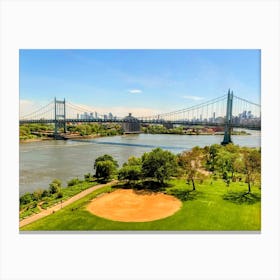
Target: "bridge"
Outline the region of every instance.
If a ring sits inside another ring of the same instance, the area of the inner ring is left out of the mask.
[[[236,127],[261,130],[261,105],[255,103],[244,99],[237,96],[229,89],[227,94],[200,104],[183,109],[155,115],[147,116],[141,116],[133,117],[130,115],[124,118],[114,116],[110,113],[109,115],[96,113],[93,108],[85,107],[81,105],[75,105],[65,100],[59,100],[55,99],[46,105],[26,115],[20,117],[19,124],[32,123],[51,123],[55,124],[54,136],[58,136],[61,127],[66,134],[68,123],[121,123],[127,132],[140,131],[140,124],[159,124],[167,126],[179,125],[188,126],[200,125],[205,126],[224,126],[224,138],[221,144],[227,144],[232,142],[231,137],[232,127]]]

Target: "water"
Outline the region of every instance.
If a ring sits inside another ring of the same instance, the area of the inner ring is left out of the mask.
[[[106,153],[111,155],[118,161],[120,166],[131,156],[139,157],[145,152],[151,151],[154,147],[160,147],[176,154],[196,146],[202,147],[213,144],[218,144],[223,140],[223,135],[200,135],[196,136],[184,135],[157,135],[142,134],[138,135],[133,135],[106,137],[102,138],[84,140],[52,141],[25,143],[20,144],[20,178],[19,187],[20,195],[26,192],[32,192],[37,189],[48,189],[50,182],[55,178],[62,180],[64,186],[72,178],[77,177],[82,179],[84,174],[89,173],[93,173],[93,165],[96,158]],[[241,146],[256,147],[260,146],[260,131],[249,131],[253,134],[249,136],[232,136],[233,142]]]

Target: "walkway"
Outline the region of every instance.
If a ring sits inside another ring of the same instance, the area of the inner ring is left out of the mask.
[[[94,186],[81,192],[65,201],[49,208],[44,210],[44,209],[39,213],[33,215],[20,221],[19,223],[19,227],[22,227],[35,221],[51,214],[80,199],[81,198],[82,198],[94,191],[103,187],[110,186],[111,186],[117,183],[117,179],[113,181],[106,184],[102,184]]]

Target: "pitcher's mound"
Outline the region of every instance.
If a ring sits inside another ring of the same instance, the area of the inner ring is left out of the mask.
[[[106,194],[94,199],[87,207],[87,210],[93,214],[107,219],[125,222],[143,222],[157,220],[170,216],[180,209],[182,202],[173,196],[160,193],[134,191],[130,189],[120,189],[110,193]]]

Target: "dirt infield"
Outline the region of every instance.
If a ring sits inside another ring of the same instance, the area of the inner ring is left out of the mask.
[[[112,220],[126,222],[146,222],[161,219],[172,215],[179,210],[182,204],[180,200],[172,196],[160,193],[137,191],[129,189],[120,189],[110,193],[108,193],[96,198],[87,206],[87,210],[97,216]]]

